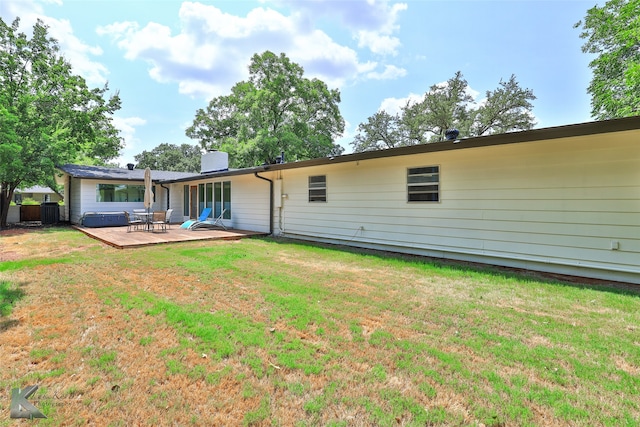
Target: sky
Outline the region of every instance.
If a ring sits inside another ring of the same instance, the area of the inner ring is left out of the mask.
[[[340,109],[346,123],[344,135],[337,141],[348,154],[359,124],[381,109],[394,114],[407,100],[420,98],[432,85],[442,83],[461,71],[477,103],[513,74],[521,87],[531,89],[537,98],[532,104],[537,128],[591,121],[589,96],[586,90],[592,75],[588,65],[593,58],[581,51],[580,30],[573,26],[585,16],[588,9],[604,1],[552,0],[403,0],[212,0],[190,1],[168,0],[1,0],[0,17],[9,25],[17,16],[21,19],[20,31],[29,35],[38,17],[49,26],[50,35],[58,40],[62,53],[72,66],[74,74],[83,76],[90,87],[101,87],[107,82],[111,93],[118,92],[123,105],[113,118],[126,144],[116,164],[135,163],[134,156],[162,144],[199,144],[185,136],[185,129],[192,124],[197,110],[206,107],[212,98],[228,94],[235,83],[247,79],[250,58],[267,50],[284,54],[304,68],[306,78],[318,78],[341,93]]]

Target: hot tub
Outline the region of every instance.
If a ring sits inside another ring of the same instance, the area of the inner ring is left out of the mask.
[[[86,227],[103,227],[126,226],[128,225],[128,223],[124,212],[85,212],[81,220],[81,224]]]

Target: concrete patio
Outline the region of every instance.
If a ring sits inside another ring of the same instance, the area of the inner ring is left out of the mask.
[[[242,230],[215,228],[202,228],[194,230],[181,229],[179,224],[174,224],[165,231],[128,231],[128,226],[114,227],[105,227],[95,228],[79,226],[73,227],[93,238],[101,241],[116,248],[129,248],[140,247],[149,245],[188,241],[211,240],[234,240],[246,237],[261,236],[267,235],[269,233],[264,233]]]

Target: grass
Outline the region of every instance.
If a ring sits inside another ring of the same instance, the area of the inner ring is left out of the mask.
[[[7,281],[0,281],[0,316],[8,316],[11,314],[12,306],[18,301],[24,297],[24,291],[18,287]]]
[[[12,387],[41,383],[47,392],[37,401],[46,404],[49,418],[35,423],[62,425],[81,423],[168,425],[384,425],[501,426],[505,425],[628,426],[640,424],[640,293],[629,289],[544,280],[540,277],[397,256],[270,239],[164,245],[130,250],[117,250],[103,246],[69,229],[21,236],[25,258],[2,263],[0,301],[9,301],[8,294],[20,290],[20,296],[10,298],[8,315],[22,319],[5,327],[2,339],[14,346],[0,353],[0,383],[6,395]],[[49,259],[36,247],[55,240],[56,251]]]

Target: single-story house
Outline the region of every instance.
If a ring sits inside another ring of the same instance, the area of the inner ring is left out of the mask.
[[[15,189],[14,194],[13,200],[17,205],[22,204],[23,200],[27,199],[31,199],[38,203],[59,202],[64,198],[60,194],[48,187],[38,186],[34,186],[29,188],[19,189]]]
[[[130,211],[144,206],[144,169],[137,169],[131,164],[126,168],[119,168],[68,164],[57,168],[63,173],[57,178],[58,183],[64,185],[65,191],[65,212],[64,217],[74,224],[81,224],[83,215],[89,212],[107,212]],[[196,174],[180,172],[158,171],[153,170],[152,175],[154,198],[154,210],[168,210],[169,188],[160,183],[164,181],[200,175]]]
[[[173,208],[177,220],[193,218],[205,207],[212,207],[214,218],[225,208],[224,223],[231,227],[314,241],[326,242],[413,254],[622,281],[640,283],[640,116],[457,140],[234,170],[225,167],[226,153],[213,152],[203,155],[202,174],[173,177],[154,171],[152,177],[162,196],[157,209]],[[61,167],[71,188],[64,193],[72,221],[78,223],[83,211],[124,209],[142,206],[141,198],[123,201],[102,188],[105,184],[142,184],[142,171],[132,179],[135,171],[119,170],[103,175],[98,168],[88,169]]]

